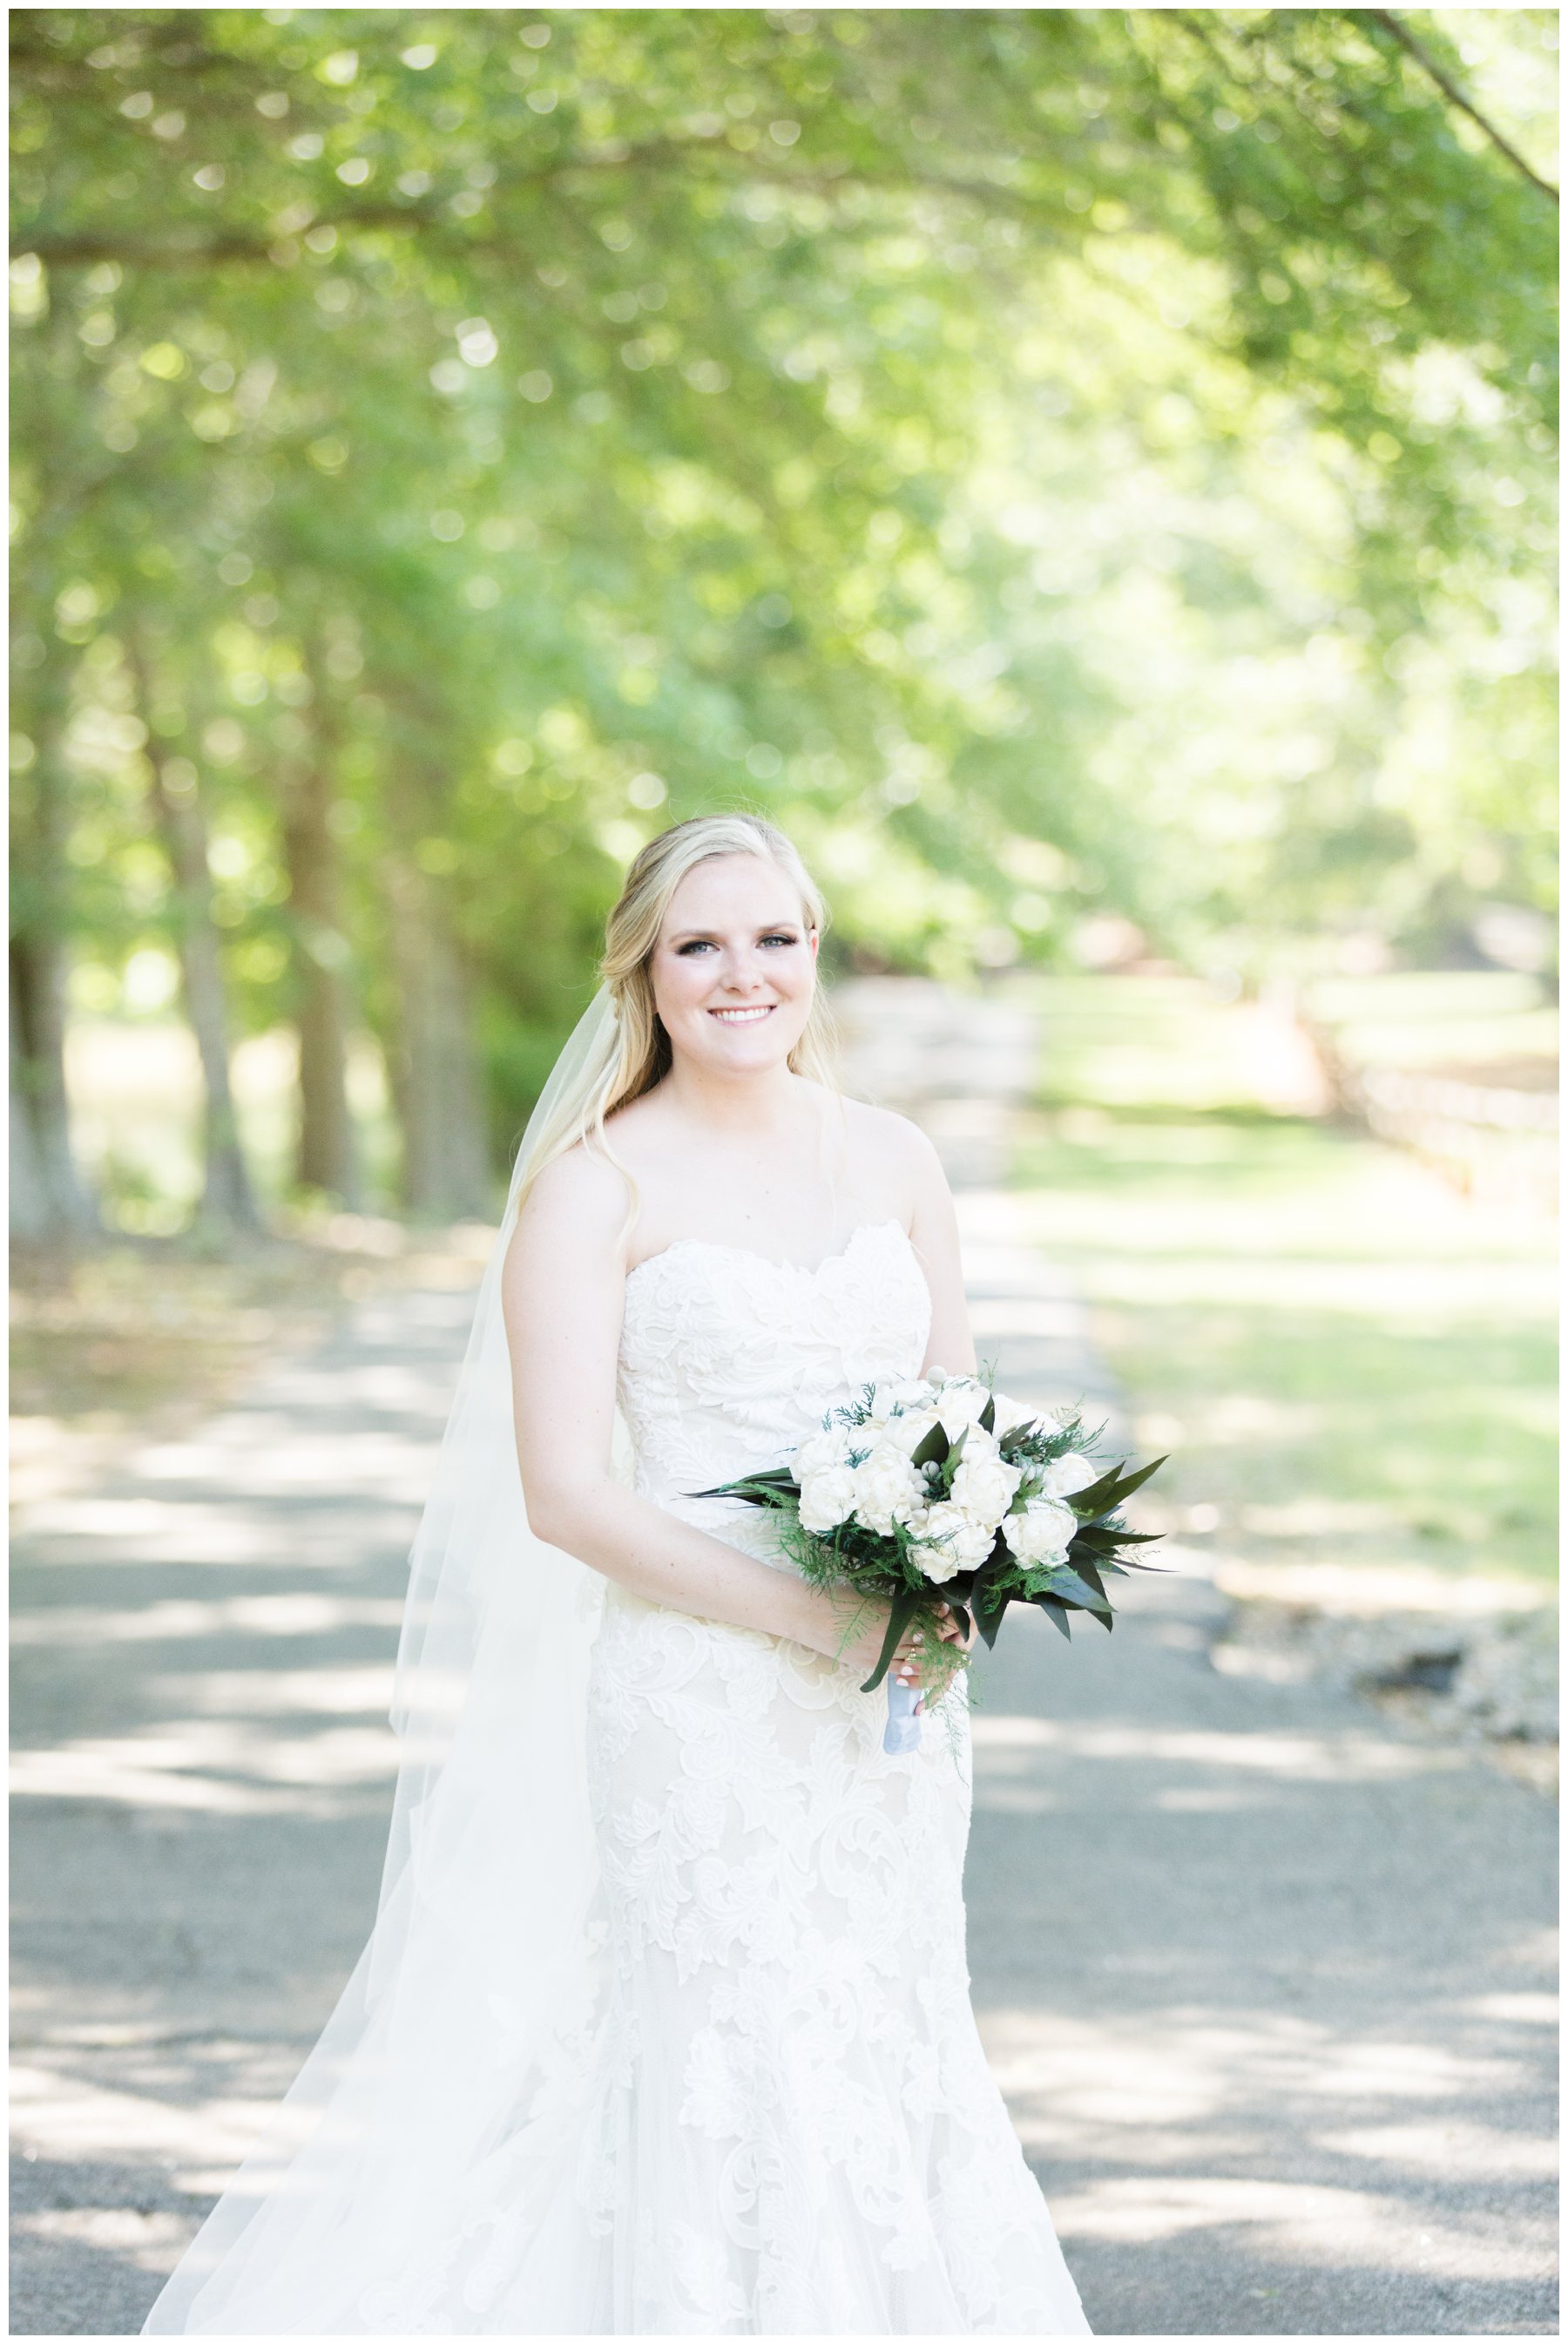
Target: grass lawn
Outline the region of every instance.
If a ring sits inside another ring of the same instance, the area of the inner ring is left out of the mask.
[[[1132,1402],[1140,1449],[1172,1457],[1138,1501],[1141,1519],[1249,1562],[1409,1563],[1541,1579],[1554,1571],[1554,1223],[1462,1195],[1399,1150],[1289,1105],[1294,1077],[1287,1034],[1256,1006],[1221,1004],[1196,980],[1150,975],[1041,979],[1030,987],[1045,1037],[1038,1093],[1013,1167],[1038,1241],[1073,1267],[1092,1308],[1098,1340]]]

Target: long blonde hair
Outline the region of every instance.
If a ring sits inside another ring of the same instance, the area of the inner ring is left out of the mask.
[[[761,816],[740,813],[697,817],[671,826],[648,842],[634,858],[607,923],[606,947],[598,968],[617,1013],[597,1050],[586,1060],[537,1137],[517,1193],[519,1206],[545,1167],[583,1141],[617,1166],[628,1184],[635,1217],[636,1186],[607,1139],[605,1125],[616,1111],[656,1086],[673,1063],[670,1044],[656,1011],[650,971],[652,955],[676,890],[690,870],[704,861],[734,854],[762,855],[781,869],[800,897],[805,924],[819,934],[828,926],[828,906],[791,840]],[[808,1021],[788,1060],[791,1071],[837,1090],[836,1056],[830,1016],[819,984],[814,990]]]

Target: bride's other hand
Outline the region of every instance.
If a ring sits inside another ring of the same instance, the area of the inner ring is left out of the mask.
[[[844,1665],[858,1670],[862,1677],[869,1675],[880,1656],[891,1607],[884,1599],[864,1607],[866,1615],[837,1656]],[[922,1650],[931,1631],[923,1622],[909,1626],[900,1640],[888,1671],[890,1680],[910,1685],[920,1682]],[[940,1641],[956,1642],[966,1652],[971,1648],[976,1635],[971,1617],[967,1637],[950,1606],[944,1602],[938,1612],[934,1632]]]
[[[855,1625],[847,1639],[835,1641],[828,1653],[862,1680],[869,1676],[880,1659],[891,1610],[890,1601],[877,1597],[854,1603],[851,1615]],[[902,1635],[889,1667],[889,1679],[912,1683],[918,1676],[918,1662],[923,1631],[914,1623]],[[835,1598],[835,1608],[842,1599]]]
[[[951,1606],[944,1601],[940,1608],[938,1622],[938,1633],[941,1640],[957,1642],[966,1653],[971,1652],[978,1637],[978,1630],[972,1612],[967,1613],[968,1630],[961,1626]]]

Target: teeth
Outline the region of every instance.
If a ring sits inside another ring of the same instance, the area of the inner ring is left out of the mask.
[[[771,1004],[753,1008],[727,1010],[717,1010],[710,1013],[722,1021],[733,1023],[756,1022],[770,1013]]]

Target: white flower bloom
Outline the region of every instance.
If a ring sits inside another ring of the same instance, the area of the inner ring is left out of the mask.
[[[1043,1469],[1042,1488],[1045,1494],[1053,1497],[1066,1497],[1088,1487],[1101,1476],[1103,1470],[1079,1452],[1069,1452]]]
[[[814,1534],[826,1534],[848,1519],[857,1501],[856,1473],[845,1463],[821,1465],[803,1480],[798,1512],[802,1528]]]
[[[1015,1560],[1022,1563],[1060,1560],[1079,1525],[1070,1509],[1047,1496],[1031,1499],[1021,1512],[1007,1515],[1001,1525],[1003,1539]]]
[[[994,1442],[976,1429],[970,1432],[954,1474],[950,1494],[952,1502],[992,1533],[1010,1505],[1021,1478],[1020,1468],[1003,1460]]]
[[[1040,1420],[1040,1410],[999,1392],[995,1396],[995,1413],[994,1427],[997,1439],[1002,1440],[1010,1433],[1038,1423]]]
[[[911,1456],[939,1421],[936,1407],[929,1405],[902,1410],[889,1420],[883,1437],[899,1448],[905,1456]]]
[[[852,1445],[850,1430],[841,1424],[825,1427],[808,1437],[796,1450],[792,1467],[794,1477],[802,1486],[816,1473],[844,1464]]]
[[[988,1388],[976,1378],[951,1378],[945,1381],[936,1398],[937,1413],[950,1440],[955,1440],[968,1426],[976,1425],[990,1397]]]
[[[940,1583],[950,1579],[960,1569],[976,1569],[988,1559],[994,1542],[994,1532],[975,1521],[962,1507],[950,1500],[920,1510],[910,1523],[920,1541],[914,1551],[916,1563],[929,1580]]]
[[[902,1405],[918,1409],[934,1406],[939,1389],[928,1378],[913,1379],[904,1388],[905,1396]]]
[[[902,1450],[890,1440],[881,1440],[854,1473],[854,1510],[858,1521],[880,1536],[890,1535],[895,1521],[907,1521],[922,1502],[923,1490],[920,1477]]]
[[[924,1576],[933,1583],[941,1584],[954,1577],[962,1565],[957,1552],[950,1548],[923,1543],[910,1550],[912,1559]]]
[[[865,1405],[865,1421],[875,1428],[881,1428],[902,1409],[918,1409],[931,1398],[920,1376],[899,1376],[887,1383],[872,1384],[872,1395]]]

